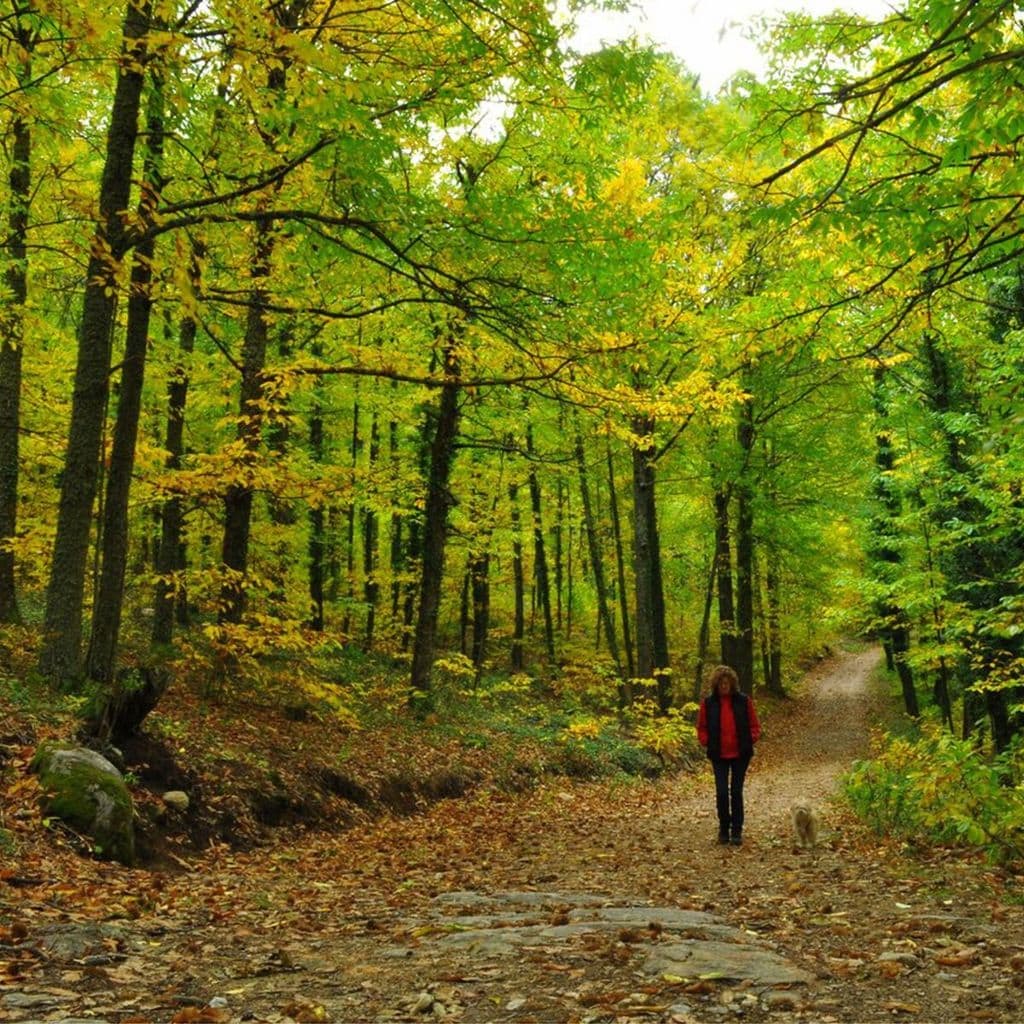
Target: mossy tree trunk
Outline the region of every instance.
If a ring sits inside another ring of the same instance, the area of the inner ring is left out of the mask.
[[[112,335],[120,266],[131,241],[124,221],[129,206],[152,6],[147,0],[129,0],[123,27],[123,43],[110,119],[99,196],[99,214],[90,248],[78,339],[70,421],[57,515],[56,533],[47,590],[39,668],[42,674],[58,682],[79,679],[85,584],[93,507],[97,493],[102,439],[107,409]]]

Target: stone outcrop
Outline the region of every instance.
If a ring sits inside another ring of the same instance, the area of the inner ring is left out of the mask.
[[[134,815],[132,799],[123,777],[113,764],[96,752],[87,748],[44,744],[38,750],[32,762],[32,769],[38,773],[44,792],[43,805],[44,813],[59,818],[90,838],[97,855],[131,866],[135,859]]]

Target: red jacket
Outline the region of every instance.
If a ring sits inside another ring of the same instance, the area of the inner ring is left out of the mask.
[[[700,706],[697,725],[698,740],[713,759],[733,759],[752,752],[753,746],[760,738],[761,728],[752,699],[741,693],[735,693],[730,700],[719,700],[717,694],[705,699]],[[712,736],[709,727],[709,721],[718,723],[718,736]],[[709,702],[715,703],[709,716]]]

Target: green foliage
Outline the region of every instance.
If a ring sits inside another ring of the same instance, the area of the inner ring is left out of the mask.
[[[960,740],[931,726],[917,739],[887,737],[878,743],[874,758],[857,763],[844,781],[845,796],[859,816],[880,834],[892,835],[914,841],[980,848],[993,860],[1004,861],[1024,857],[1024,750],[1019,743],[998,757],[988,757],[973,742]]]
[[[556,773],[581,778],[597,778],[620,774],[641,777],[655,777],[663,771],[661,762],[648,751],[632,743],[616,729],[604,729],[592,737],[566,735],[562,742],[561,749],[555,748],[556,756],[551,763],[551,767]]]
[[[618,696],[618,678],[613,664],[607,658],[591,657],[588,661],[574,660],[565,664],[559,674],[552,682],[552,692],[564,705],[606,714],[616,707]]]
[[[0,675],[0,698],[44,721],[53,722],[67,717],[81,715],[87,701],[83,696],[57,693],[46,683],[34,675],[29,674],[24,676]]]

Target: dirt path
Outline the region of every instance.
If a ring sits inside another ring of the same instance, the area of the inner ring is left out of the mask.
[[[386,819],[331,840],[314,834],[285,847],[211,860],[194,873],[154,884],[135,919],[104,923],[69,915],[58,928],[31,933],[31,941],[48,955],[47,969],[0,994],[0,1021],[54,1020],[167,1021],[351,1021],[428,1020],[544,1022],[785,1020],[865,1022],[898,1019],[936,1022],[1017,1021],[1024,978],[1024,930],[1018,893],[992,889],[1008,881],[979,864],[937,854],[925,860],[867,834],[829,799],[852,759],[864,755],[874,706],[866,682],[879,655],[870,651],[840,656],[811,673],[794,701],[771,711],[749,781],[746,843],[740,848],[718,847],[709,774],[647,784],[552,785],[524,796],[479,795],[441,803],[419,817]],[[797,798],[811,798],[825,807],[826,832],[817,851],[799,852],[790,841],[787,807]]]
[[[880,659],[880,651],[873,648],[820,663],[804,680],[800,693],[784,713],[775,713],[768,722],[749,773],[746,791],[747,821],[747,850],[755,857],[766,848],[788,844],[791,835],[789,809],[794,802],[810,801],[823,808],[835,791],[840,777],[856,759],[866,755],[876,699],[869,692],[867,681]],[[679,780],[678,802],[673,805],[663,827],[673,829],[673,820],[684,824],[678,840],[695,854],[717,830],[712,803],[708,798],[710,781],[692,794],[689,780]],[[701,823],[694,835],[693,822]]]

